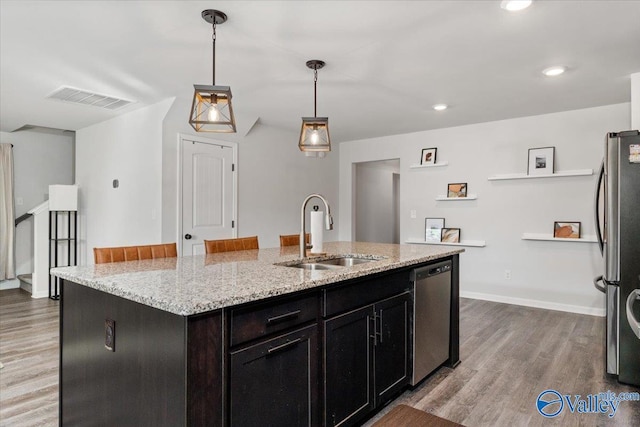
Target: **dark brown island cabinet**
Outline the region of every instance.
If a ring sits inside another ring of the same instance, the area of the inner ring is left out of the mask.
[[[64,426],[106,425],[121,426],[223,426],[242,427],[265,426],[346,426],[359,425],[409,386],[412,372],[413,294],[410,270],[430,264],[423,263],[290,294],[191,316],[180,316],[65,280],[61,289],[61,343],[60,424]],[[453,260],[452,279],[449,358],[444,364],[454,367],[459,361],[459,307],[458,254],[444,258]]]

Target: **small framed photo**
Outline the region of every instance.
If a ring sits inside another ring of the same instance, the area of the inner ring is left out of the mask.
[[[433,165],[437,162],[436,161],[437,148],[424,148],[426,149],[422,149],[421,160],[420,164],[423,165]]]
[[[460,228],[442,228],[441,233],[441,242],[452,243],[460,243],[460,240],[461,232]]]
[[[555,221],[554,224],[554,238],[572,238],[579,239],[580,237],[581,222],[565,222]]]
[[[467,196],[467,183],[449,183],[448,186],[447,197],[450,198],[466,198]]]
[[[554,173],[554,165],[555,147],[545,147],[541,148],[532,148],[528,150],[528,164],[527,175],[549,175]]]
[[[444,229],[445,220],[444,218],[425,218],[425,242],[439,242],[441,238],[441,231],[443,227]]]

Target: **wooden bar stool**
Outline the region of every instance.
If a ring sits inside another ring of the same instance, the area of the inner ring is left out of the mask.
[[[280,235],[280,245],[281,247],[290,246],[295,246],[299,245],[299,234],[293,234],[289,235]],[[306,243],[309,244],[310,242],[310,233],[306,233],[305,236]]]
[[[258,240],[257,236],[229,239],[211,240],[204,240],[206,254],[235,251],[259,249]]]
[[[94,260],[95,264],[151,259],[177,257],[177,250],[176,243],[171,243],[152,245],[145,245],[121,247],[94,248]]]

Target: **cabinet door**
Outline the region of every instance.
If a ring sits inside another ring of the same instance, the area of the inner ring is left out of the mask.
[[[324,395],[325,403],[324,426],[341,426],[352,425],[364,415],[374,408],[373,379],[373,349],[374,317],[373,306],[369,305],[361,309],[355,310],[333,318],[324,322],[325,345],[323,350],[325,367],[324,372]]]
[[[230,353],[230,391],[229,395],[230,415],[230,426],[319,426],[318,381],[318,348],[317,325],[312,325]]]
[[[376,405],[382,404],[392,397],[409,382],[409,324],[411,304],[410,293],[405,293],[375,304],[376,331],[375,350],[375,379]]]

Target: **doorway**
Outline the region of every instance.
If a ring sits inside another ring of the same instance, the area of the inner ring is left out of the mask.
[[[389,159],[378,161],[355,163],[355,201],[354,205],[355,215],[355,240],[365,242],[392,243],[400,244],[400,218],[399,214],[400,174],[400,159]]]
[[[180,135],[181,162],[181,179],[179,201],[179,227],[181,252],[182,256],[204,254],[204,240],[226,239],[236,237],[237,175],[237,145],[233,143],[220,142],[198,137]]]

